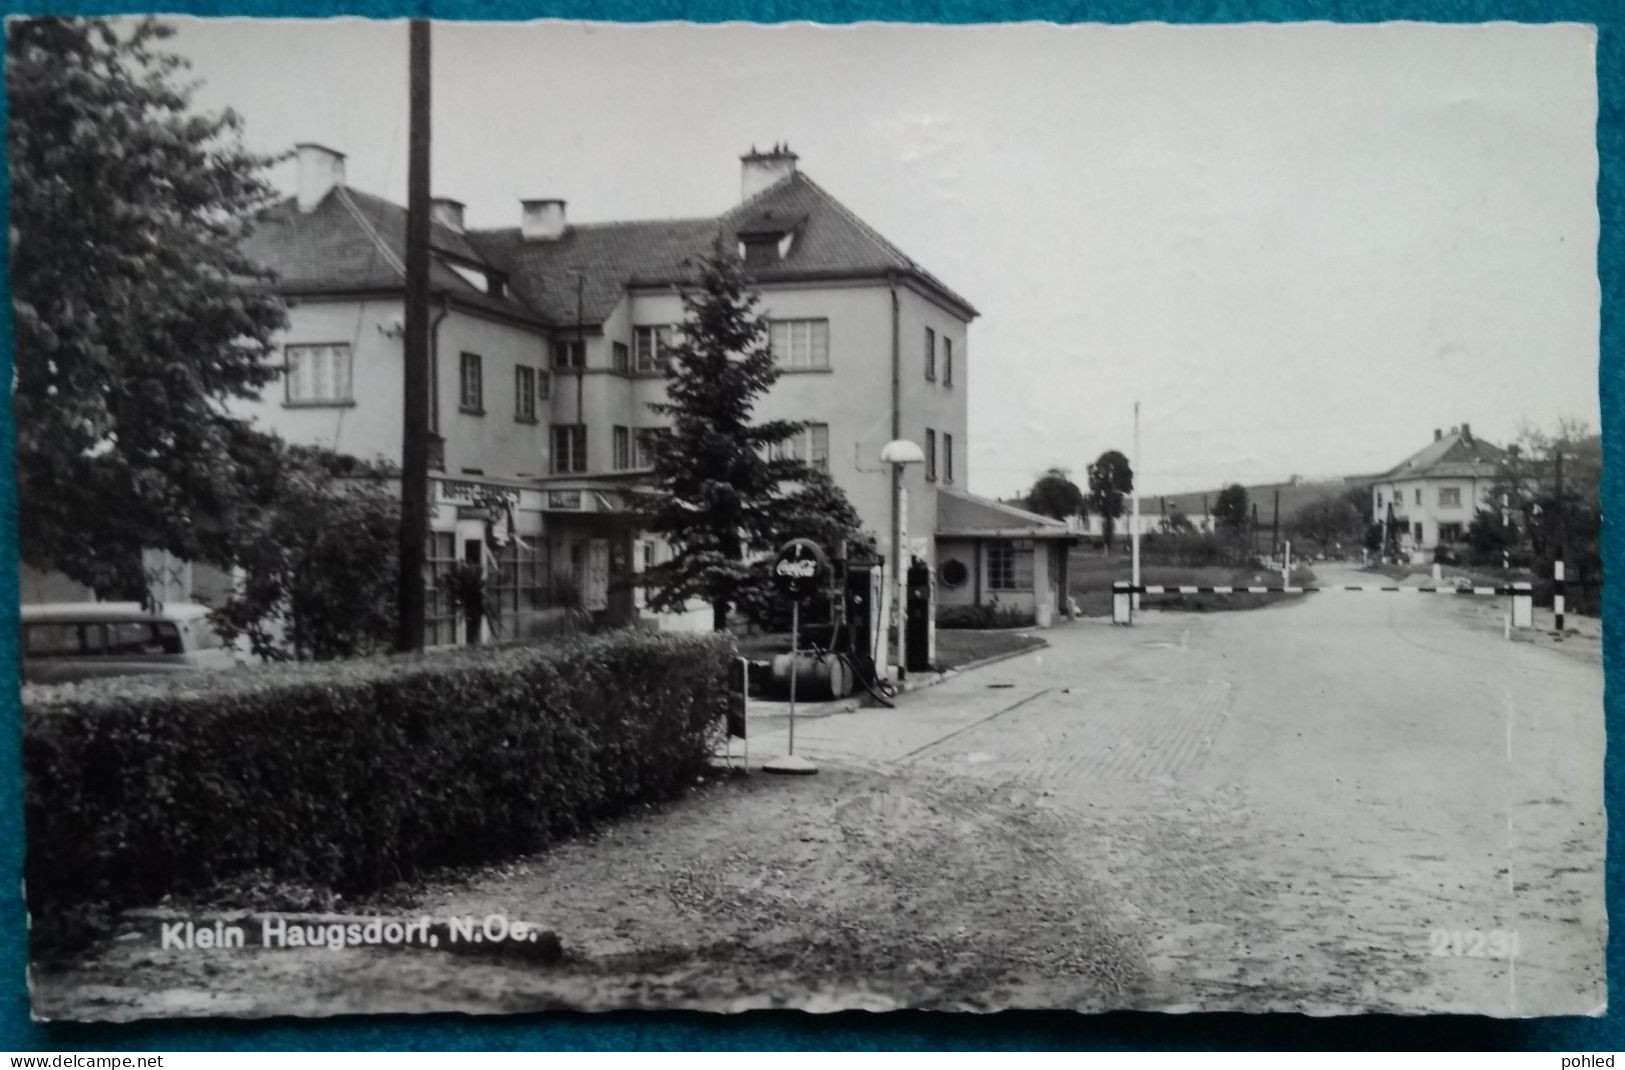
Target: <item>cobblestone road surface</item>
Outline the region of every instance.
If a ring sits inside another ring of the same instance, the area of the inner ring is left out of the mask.
[[[388,907],[405,915],[505,914],[555,929],[568,955],[553,966],[423,951],[249,952],[203,957],[158,949],[151,926],[136,925],[90,959],[34,975],[37,1010],[62,1017],[633,1007],[1060,1007],[1542,1014],[1598,1012],[1604,1005],[1603,679],[1594,639],[1506,643],[1494,608],[1455,595],[1360,593],[1309,595],[1289,605],[1237,613],[1144,612],[1131,629],[1086,621],[1050,630],[1046,648],[904,695],[896,708],[799,719],[796,751],[820,762],[818,777],[721,779],[677,803],[538,856],[424,885]],[[752,720],[752,764],[785,751],[787,722],[777,714]],[[1356,583],[1368,577],[1319,568],[1323,582]]]

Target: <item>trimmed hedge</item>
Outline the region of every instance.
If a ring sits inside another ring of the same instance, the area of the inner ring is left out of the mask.
[[[346,893],[373,889],[437,865],[474,863],[543,847],[643,803],[672,797],[704,771],[725,706],[729,647],[719,639],[622,632],[539,647],[514,647],[190,675],[137,677],[24,690],[28,900],[37,924],[90,903],[117,906],[148,902],[251,872]]]

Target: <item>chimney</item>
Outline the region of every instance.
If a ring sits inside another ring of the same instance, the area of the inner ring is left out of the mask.
[[[550,241],[560,239],[566,228],[566,201],[559,199],[534,199],[522,201],[521,232],[524,241]]]
[[[742,169],[742,189],[741,200],[747,200],[782,179],[795,173],[798,156],[790,150],[787,144],[775,144],[769,151],[760,152],[753,146],[748,154],[741,157]]]
[[[345,184],[345,155],[321,145],[307,142],[296,145],[297,171],[297,206],[301,213],[312,213],[334,187]]]
[[[1434,428],[1434,441],[1437,442],[1442,440],[1443,432],[1441,428]]]
[[[464,203],[448,197],[436,197],[431,200],[431,217],[433,221],[458,234],[464,233]]]
[[[1461,436],[1463,440],[1469,443],[1473,441],[1469,423],[1463,423],[1461,426]]]

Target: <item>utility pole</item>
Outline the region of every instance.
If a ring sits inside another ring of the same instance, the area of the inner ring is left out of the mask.
[[[1272,556],[1280,551],[1279,519],[1279,508],[1280,492],[1278,488],[1274,490],[1274,499],[1272,527]]]
[[[1258,507],[1256,502],[1251,502],[1251,508],[1252,530],[1252,546],[1255,557],[1258,553],[1258,532],[1259,528],[1258,511]]]
[[[1131,583],[1136,589],[1141,585],[1139,504],[1140,496],[1140,404],[1137,400],[1134,404],[1134,424],[1133,443],[1134,455],[1131,465]],[[1140,607],[1140,594],[1136,591],[1132,597],[1133,610],[1138,611]]]
[[[408,206],[406,232],[406,263],[403,428],[400,501],[398,612],[397,648],[402,651],[420,651],[424,642],[425,614],[425,562],[428,527],[429,395],[429,349],[430,25],[426,19],[415,19],[410,22]]]

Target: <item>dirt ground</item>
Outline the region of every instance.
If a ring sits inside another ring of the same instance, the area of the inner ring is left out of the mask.
[[[1525,1015],[1596,1013],[1606,1004],[1602,680],[1593,638],[1503,640],[1494,606],[1451,595],[1343,593],[1241,614],[1143,613],[1131,629],[1084,622],[1047,631],[1049,646],[899,697],[897,707],[801,719],[795,749],[820,763],[816,777],[718,776],[680,801],[538,856],[404,890],[347,911],[442,916],[501,914],[555,931],[565,951],[559,962],[442,950],[164,951],[153,920],[129,923],[122,937],[71,964],[34,973],[35,1011],[49,1017],[528,1010],[557,1007],[759,1008],[1034,1007]],[[779,712],[752,718],[751,764],[787,750],[788,720]]]
[[[814,777],[720,774],[681,802],[531,859],[393,893],[383,908],[392,918],[505,915],[556,931],[566,954],[554,965],[424,949],[169,951],[158,948],[157,921],[143,916],[91,961],[68,969],[35,971],[36,1013],[49,1017],[141,1017],[155,1015],[317,1015],[379,1011],[508,1012],[566,1007],[586,1009],[692,1007],[729,1011],[790,1005],[816,1011],[918,1007],[983,1011],[1022,1005],[1102,1009],[1134,1001],[1148,981],[1145,949],[1110,923],[1119,913],[1085,869],[1055,853],[1060,831],[1032,793],[933,775],[897,776],[863,769],[831,768]],[[378,904],[351,903],[345,912],[367,916]]]

